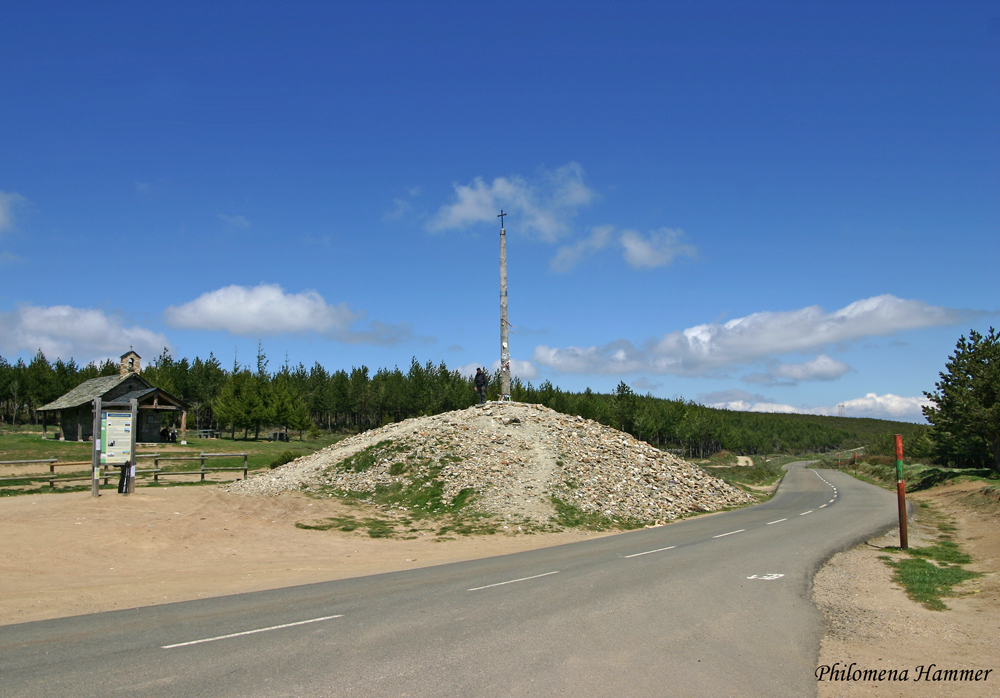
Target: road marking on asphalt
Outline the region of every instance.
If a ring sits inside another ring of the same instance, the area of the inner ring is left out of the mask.
[[[469,589],[466,591],[475,591],[509,584],[538,578],[556,574],[558,573],[558,570],[546,573],[502,582],[483,586]]]
[[[770,573],[763,575],[752,575],[747,577],[747,579],[757,579],[767,581],[772,581],[786,576],[783,574]]]
[[[719,538],[731,535],[745,531],[747,529],[738,529],[740,530],[733,531],[726,533],[714,536],[712,537],[715,538]]]
[[[824,504],[819,507],[821,509],[826,507],[827,505],[828,507],[828,503],[826,504]]]
[[[626,558],[630,558],[650,554],[664,551],[673,549],[677,546],[670,546],[663,548],[657,549],[624,556]]]
[[[787,518],[783,518],[775,521],[769,522],[765,525],[770,525],[781,522],[786,521],[787,521]]]
[[[208,638],[164,646],[160,649],[169,649],[188,646],[220,640],[227,639],[280,629],[303,625],[343,617],[343,614],[340,614],[273,626]]]
[[[836,499],[832,499],[827,503],[833,503],[835,500]]]
[[[800,514],[800,516],[810,514],[808,513],[813,513],[814,510],[811,510],[804,512]]]

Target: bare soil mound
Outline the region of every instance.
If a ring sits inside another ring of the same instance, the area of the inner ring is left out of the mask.
[[[453,511],[463,506],[502,517],[506,521],[550,522],[558,506],[634,524],[664,522],[693,513],[715,511],[754,502],[750,495],[711,476],[698,467],[624,433],[580,417],[570,417],[540,405],[517,403],[493,403],[433,416],[410,419],[357,435],[269,472],[231,485],[229,491],[247,494],[274,494],[291,490],[362,494],[363,500],[385,508],[405,508],[397,502],[418,500],[427,511]],[[394,499],[376,496],[389,492],[407,496]]]

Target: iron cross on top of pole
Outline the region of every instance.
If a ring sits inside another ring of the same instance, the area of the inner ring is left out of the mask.
[[[503,230],[504,226],[504,217],[509,214],[504,213],[502,209],[501,212],[497,217],[501,218],[501,227]]]

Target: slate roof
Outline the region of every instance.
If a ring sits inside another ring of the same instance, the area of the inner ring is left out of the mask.
[[[132,391],[124,394],[107,403],[108,404],[117,404],[121,403],[123,404],[127,403],[132,399],[140,400],[143,397],[151,393],[159,390],[158,388],[152,387],[147,389]]]
[[[99,377],[87,380],[82,383],[51,403],[38,408],[39,411],[51,411],[72,408],[91,403],[96,398],[102,396],[128,378],[129,376],[112,375]]]

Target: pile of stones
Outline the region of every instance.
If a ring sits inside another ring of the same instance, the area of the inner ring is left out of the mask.
[[[290,490],[331,489],[373,494],[377,487],[400,483],[407,484],[430,473],[443,483],[445,502],[467,489],[475,490],[474,508],[513,521],[548,522],[555,512],[552,495],[586,512],[651,524],[664,522],[695,512],[717,511],[754,502],[753,496],[709,475],[700,468],[626,434],[582,417],[567,416],[540,405],[517,403],[490,403],[429,417],[414,418],[362,433],[261,475],[228,486],[231,492],[271,495]],[[367,467],[359,471],[351,467],[355,454],[367,455]]]

